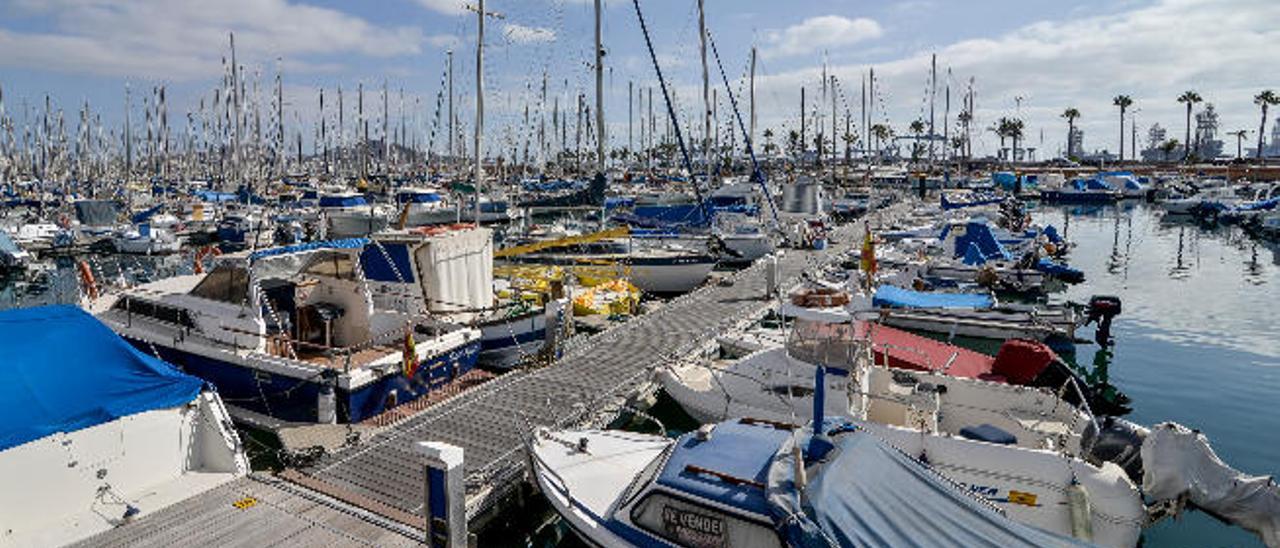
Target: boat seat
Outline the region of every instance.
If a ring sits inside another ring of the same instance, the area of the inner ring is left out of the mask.
[[[991,424],[983,424],[975,426],[967,426],[960,429],[959,434],[963,437],[967,439],[1005,445],[1013,445],[1017,443],[1017,438],[1012,434]]]

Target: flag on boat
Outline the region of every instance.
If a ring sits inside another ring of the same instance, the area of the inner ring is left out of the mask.
[[[860,266],[861,270],[869,275],[874,275],[877,270],[877,262],[875,256],[875,249],[872,231],[867,222],[864,239],[862,245],[860,255]]]
[[[406,331],[403,349],[402,362],[402,370],[404,375],[410,379],[414,376],[420,364],[417,355],[412,326],[407,326]]]

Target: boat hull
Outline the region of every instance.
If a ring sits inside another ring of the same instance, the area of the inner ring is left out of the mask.
[[[205,355],[138,340],[126,335],[125,339],[144,352],[154,353],[188,373],[210,382],[228,404],[291,422],[316,422],[319,417],[318,403],[321,391],[332,382],[321,377],[319,367],[315,376],[303,379],[271,372],[217,356]],[[399,405],[418,399],[442,387],[474,368],[480,353],[480,341],[476,339],[449,350],[420,359],[420,365],[411,379],[399,371],[381,376],[351,389],[334,387],[338,421],[356,423],[377,415],[393,407],[391,401]]]

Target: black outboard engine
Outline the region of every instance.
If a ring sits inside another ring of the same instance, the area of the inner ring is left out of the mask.
[[[1096,322],[1098,326],[1095,339],[1100,346],[1109,346],[1111,339],[1111,325],[1113,318],[1119,315],[1122,310],[1121,300],[1115,296],[1095,296],[1090,299],[1086,310],[1087,318],[1084,325]]]
[[[1081,445],[1086,460],[1095,465],[1100,465],[1104,462],[1111,462],[1121,467],[1132,481],[1141,485],[1143,474],[1143,464],[1141,454],[1141,448],[1148,433],[1148,429],[1130,421],[1113,417],[1100,417],[1097,422],[1088,426],[1082,436]]]

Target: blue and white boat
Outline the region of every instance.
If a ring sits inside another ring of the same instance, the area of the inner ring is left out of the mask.
[[[0,487],[0,546],[59,546],[87,539],[239,478],[249,473],[249,464],[220,396],[211,386],[130,345],[89,314],[73,306],[63,305],[0,311]]]
[[[991,496],[984,486],[955,483],[924,462],[895,449],[854,422],[817,420],[817,431],[771,421],[745,418],[708,425],[673,440],[657,435],[605,430],[537,430],[529,441],[530,469],[545,497],[579,536],[592,546],[721,546],[770,547],[793,546],[1065,546],[1086,544],[1059,530],[1051,532],[1016,521],[979,495]]]
[[[136,346],[212,383],[232,405],[281,420],[296,422],[359,422],[426,395],[469,373],[476,363],[480,346],[478,330],[375,306],[359,257],[369,240],[345,239],[222,255],[207,274],[174,277],[128,289],[88,305],[100,319]]]
[[[355,236],[366,236],[384,229],[388,227],[392,212],[385,207],[370,204],[364,195],[356,192],[339,192],[321,195],[318,203],[328,238],[343,238]]]
[[[1059,188],[1041,188],[1040,193],[1040,199],[1047,202],[1068,203],[1110,203],[1119,200],[1123,193],[1101,178],[1093,178],[1078,178],[1068,181]]]
[[[404,227],[415,227],[428,225],[452,223],[457,220],[458,212],[440,191],[428,188],[419,188],[406,187],[398,189],[395,196],[396,201],[398,224],[402,223]]]

